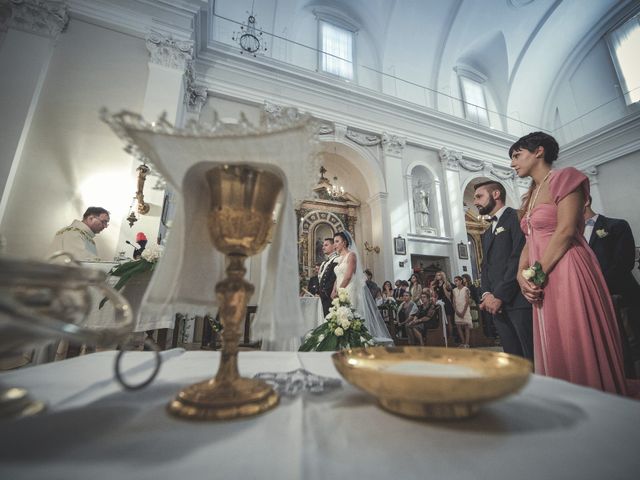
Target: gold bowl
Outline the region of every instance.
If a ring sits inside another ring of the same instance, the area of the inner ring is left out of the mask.
[[[476,414],[482,404],[513,394],[527,383],[533,365],[523,358],[503,353],[473,349],[465,350],[429,347],[365,347],[338,352],[332,355],[333,362],[340,374],[350,383],[376,397],[383,408],[397,414],[409,417],[447,419],[468,417]]]

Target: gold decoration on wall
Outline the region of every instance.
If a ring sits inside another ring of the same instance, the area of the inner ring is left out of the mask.
[[[138,205],[137,209],[138,213],[144,215],[148,213],[150,209],[150,205],[144,202],[144,186],[146,179],[146,177],[150,170],[147,165],[144,164],[139,166],[136,170],[138,172],[137,187],[136,197]]]

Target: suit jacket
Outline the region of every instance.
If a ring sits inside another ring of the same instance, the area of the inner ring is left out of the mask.
[[[319,283],[319,279],[317,275],[315,275],[310,278],[308,282],[307,289],[311,294],[315,295],[319,294],[320,288]]]
[[[483,260],[481,270],[481,293],[488,292],[503,301],[503,308],[507,310],[520,309],[530,309],[531,305],[521,293],[517,280],[518,268],[520,256],[525,244],[525,238],[521,228],[516,210],[507,207],[498,221],[495,231],[500,233],[493,234],[490,227],[482,236]]]
[[[632,273],[635,261],[635,242],[628,222],[622,219],[609,218],[599,214],[593,229],[589,243],[597,258],[611,294],[621,295],[623,299],[623,305],[632,304],[640,304],[640,287]],[[596,232],[600,230],[607,233],[601,237]]]
[[[330,297],[336,280],[336,275],[334,271],[337,261],[338,256],[336,255],[326,260],[321,266],[319,276],[319,293],[321,297],[323,296],[326,298]]]

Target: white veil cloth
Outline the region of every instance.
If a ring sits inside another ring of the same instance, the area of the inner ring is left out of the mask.
[[[366,327],[373,338],[376,344],[393,345],[393,341],[368,287],[367,288],[362,260],[357,247],[352,237],[348,231],[342,232],[347,236],[349,243],[349,250],[355,254],[356,258],[356,269],[350,282],[354,282],[354,291],[359,297],[356,302],[356,311],[364,318]]]
[[[103,110],[100,117],[127,143],[127,150],[142,161],[149,161],[177,192],[178,205],[164,253],[155,270],[138,313],[136,330],[173,328],[175,314],[179,312],[199,315],[218,312],[215,284],[225,278],[225,256],[213,248],[208,231],[207,218],[210,202],[209,187],[202,173],[217,166],[239,164],[252,166],[275,173],[283,180],[284,187],[278,201],[279,214],[271,244],[258,256],[267,255],[267,273],[262,276],[261,291],[257,293],[257,312],[251,336],[262,339],[262,348],[268,350],[297,350],[304,332],[298,294],[299,278],[297,260],[297,228],[291,193],[300,198],[313,188],[315,169],[315,125],[307,115],[289,114],[278,123],[262,121],[259,127],[253,126],[242,116],[237,124],[188,125],[185,129],[176,129],[162,118],[150,125],[138,114],[123,112],[113,115]]]

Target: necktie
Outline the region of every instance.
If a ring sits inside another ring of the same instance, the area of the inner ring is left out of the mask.
[[[497,225],[498,217],[494,215],[490,218],[491,226],[491,232],[494,233],[495,229],[495,228]]]
[[[592,216],[592,218],[590,218],[585,222],[585,226],[594,226],[595,224],[595,220]]]

